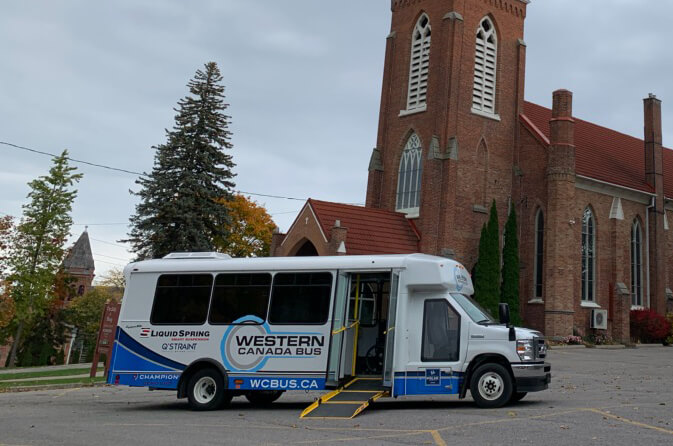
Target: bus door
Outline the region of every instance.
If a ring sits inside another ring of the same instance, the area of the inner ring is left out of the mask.
[[[345,273],[339,273],[337,277],[337,284],[335,290],[335,294],[333,310],[333,319],[328,364],[326,385],[331,386],[337,386],[340,380],[344,375],[343,370],[344,362],[343,358],[344,350],[344,339],[347,329],[346,324],[347,320],[349,299],[349,275]]]
[[[388,315],[387,322],[385,348],[382,378],[383,376],[383,385],[387,387],[392,387],[394,375],[394,362],[395,332],[397,305],[398,302],[399,272],[393,272],[391,278],[390,292],[388,308]]]

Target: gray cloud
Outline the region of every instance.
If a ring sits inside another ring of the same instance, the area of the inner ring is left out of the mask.
[[[306,0],[221,0],[179,1],[124,0],[108,2],[42,0],[29,2],[2,2],[0,10],[0,140],[58,153],[67,147],[73,157],[138,171],[150,171],[153,158],[152,146],[164,142],[164,129],[172,127],[175,102],[186,94],[185,84],[206,61],[215,60],[222,70],[231,115],[237,188],[247,191],[357,203],[364,202],[369,157],[376,140],[385,39],[390,29],[390,0],[344,0],[337,2]],[[665,140],[673,146],[672,126],[665,126],[673,116],[673,93],[669,74],[672,70],[672,3],[617,0],[586,0],[533,0],[526,21],[527,62],[526,99],[549,106],[553,89],[568,88],[575,92],[575,115],[638,137],[642,136],[642,98],[652,91],[664,100]],[[85,175],[73,212],[76,223],[126,223],[136,201],[127,191],[135,188],[135,176],[80,166]],[[0,212],[19,214],[28,189],[25,182],[48,171],[49,158],[0,147]],[[124,224],[89,227],[99,274],[129,255],[122,247],[109,244],[126,236]],[[259,197],[283,230],[288,228],[303,202]],[[80,225],[73,228],[75,237],[84,227]]]

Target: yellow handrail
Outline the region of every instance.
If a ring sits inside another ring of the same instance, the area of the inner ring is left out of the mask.
[[[355,326],[354,343],[352,363],[352,376],[356,376],[356,369],[357,349],[359,329],[359,323]],[[360,289],[360,274],[357,274],[356,285],[356,291],[354,312],[354,316],[355,322],[359,322],[359,314],[358,310]]]
[[[337,330],[332,332],[333,335],[338,334],[346,330],[350,329],[359,324],[359,320],[357,320],[350,325],[346,327],[347,326],[343,326]]]

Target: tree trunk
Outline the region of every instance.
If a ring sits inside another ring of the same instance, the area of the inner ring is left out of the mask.
[[[24,324],[23,322],[19,322],[16,334],[14,337],[12,346],[9,358],[8,368],[13,368],[16,364],[16,359],[18,347],[20,343],[23,330]]]

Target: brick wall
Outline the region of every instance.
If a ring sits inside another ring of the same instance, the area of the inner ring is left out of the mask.
[[[307,241],[312,243],[316,249],[319,255],[330,255],[334,254],[330,250],[330,243],[327,239],[308,204],[302,210],[292,226],[281,242],[276,245],[274,250],[270,254],[274,256],[294,256],[297,252]]]
[[[421,248],[424,253],[440,254],[446,247],[456,252],[456,258],[470,268],[475,264],[479,235],[488,215],[474,210],[486,207],[495,199],[501,216],[500,221],[503,227],[511,189],[511,163],[518,125],[517,117],[522,98],[523,62],[519,40],[523,37],[524,3],[516,1],[503,2],[483,1],[459,2],[440,0],[411,1],[394,1],[391,34],[387,42],[377,148],[380,153],[383,171],[370,170],[366,205],[394,210],[399,166],[402,150],[410,134],[415,131],[423,143],[423,177],[420,215],[415,222],[422,235]],[[480,22],[487,14],[495,24],[498,36],[498,58],[496,110],[500,120],[491,119],[471,113],[475,49],[475,34]],[[412,36],[412,31],[421,13],[428,14],[432,31],[427,111],[401,116],[399,112],[406,108]],[[457,141],[457,157],[447,149],[453,141]],[[438,157],[429,150],[434,137]],[[475,195],[476,187],[483,189]]]

